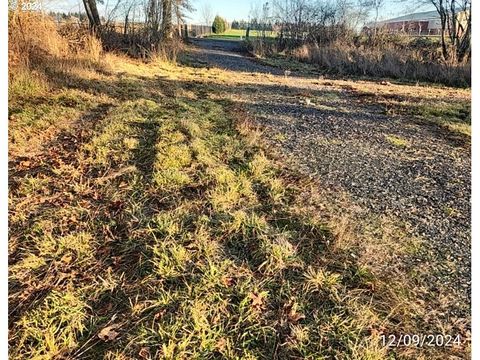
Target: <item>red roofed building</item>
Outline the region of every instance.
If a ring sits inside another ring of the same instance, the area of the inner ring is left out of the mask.
[[[402,16],[395,18],[377,22],[376,27],[379,28],[386,29],[391,32],[402,32],[411,35],[441,35],[441,25],[439,13],[435,11],[430,11],[428,12],[416,13]],[[375,23],[370,23],[365,25],[364,30],[368,31],[375,28]]]

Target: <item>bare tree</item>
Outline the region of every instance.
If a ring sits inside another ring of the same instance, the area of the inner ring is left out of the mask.
[[[175,16],[178,26],[185,19],[186,13],[194,10],[191,5],[189,0],[161,0],[162,4],[162,18],[161,35],[162,39],[171,39],[173,36],[173,20]]]
[[[83,2],[85,9],[89,22],[90,28],[95,31],[101,27],[101,22],[97,6],[96,0],[83,0]]]
[[[360,0],[360,7],[362,7],[366,9],[372,11],[373,9],[374,13],[374,39],[375,39],[378,29],[377,30],[378,26],[379,13],[385,3],[385,0]]]
[[[462,61],[466,58],[471,58],[471,14],[472,0],[421,0],[420,2],[413,0],[405,0],[403,2],[426,5],[433,5],[439,16],[441,28],[441,39],[442,55],[445,60],[451,60]]]
[[[144,5],[145,9],[144,8],[146,28],[148,29],[147,35],[149,43],[155,43],[159,41],[161,24],[162,24],[162,4],[161,0],[147,0]]]
[[[125,0],[116,0],[116,2],[114,6],[110,9],[109,8],[108,0],[107,3],[105,5],[105,12],[106,16],[105,27],[109,27],[107,26],[116,18],[117,14],[117,12],[121,6],[124,1]]]
[[[174,0],[173,5],[173,12],[176,20],[178,24],[185,22],[186,18],[188,17],[188,13],[194,12],[195,10],[193,6],[191,4],[190,0]]]
[[[457,61],[463,61],[464,57],[471,57],[471,0],[428,0],[436,9],[440,17],[441,26],[442,52],[444,58],[448,59],[454,56]],[[448,51],[449,44],[453,49],[453,54]],[[450,44],[447,43],[447,37],[449,42]]]
[[[307,41],[314,42],[318,44],[330,42],[341,34],[345,34],[352,14],[354,14],[352,4],[347,0],[338,0],[334,1],[320,0],[275,0],[273,4],[273,14],[276,28],[279,30],[279,42],[283,44],[289,42],[293,43],[293,45]],[[358,19],[358,13],[354,16]]]
[[[210,3],[204,3],[202,7],[201,8],[201,16],[205,24],[206,25],[211,26],[213,22],[214,13]]]
[[[124,10],[123,14],[124,18],[124,35],[127,35],[130,16],[131,13],[134,8],[135,4],[136,5],[134,0],[133,0],[128,3],[125,3],[124,6]]]
[[[171,39],[173,35],[172,9],[172,4],[173,6],[172,0],[162,0],[162,21],[161,34],[163,39]]]

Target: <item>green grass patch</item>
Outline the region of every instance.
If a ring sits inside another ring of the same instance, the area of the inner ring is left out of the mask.
[[[449,102],[442,100],[426,100],[421,98],[412,98],[406,97],[395,100],[388,97],[383,100],[387,114],[403,114],[413,116],[417,119],[428,122],[435,123],[449,131],[453,134],[471,136],[471,106],[470,102],[466,101],[453,100]]]
[[[279,68],[285,70],[300,72],[306,74],[313,74],[317,75],[323,72],[317,67],[313,65],[303,62],[301,62],[293,58],[283,54],[271,54],[273,55],[260,59],[261,62],[267,65]]]
[[[448,102],[437,102],[432,104],[420,104],[417,108],[416,106],[414,112],[423,118],[436,123],[444,127],[445,127],[453,132],[471,136],[471,107],[470,103]]]
[[[236,29],[230,29],[220,34],[212,34],[206,37],[214,39],[237,40],[246,40],[246,30]],[[250,37],[255,38],[263,37],[263,32],[258,30],[250,30],[249,35]],[[276,32],[268,31],[264,35],[269,38],[274,38],[278,35]]]
[[[397,147],[406,147],[410,144],[409,141],[401,137],[393,135],[386,135],[385,138],[389,143]]]

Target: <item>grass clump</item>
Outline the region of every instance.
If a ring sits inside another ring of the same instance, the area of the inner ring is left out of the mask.
[[[86,314],[87,306],[78,295],[73,292],[67,292],[63,293],[55,292],[51,292],[44,300],[38,308],[27,313],[19,320],[19,324],[21,331],[17,334],[18,338],[18,347],[13,349],[12,354],[20,358],[53,358],[64,355],[77,347],[79,336],[85,331],[87,318]]]
[[[409,145],[409,141],[401,137],[396,136],[392,135],[386,135],[385,137],[388,142],[393,145],[397,147],[406,147]]]
[[[462,103],[450,102],[452,103],[421,104],[416,111],[418,115],[449,129],[452,132],[471,136],[471,107],[469,103]]]

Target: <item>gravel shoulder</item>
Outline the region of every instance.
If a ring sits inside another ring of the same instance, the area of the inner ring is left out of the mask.
[[[300,171],[314,177],[330,194],[347,193],[354,204],[373,214],[385,215],[406,226],[410,236],[419,238],[425,246],[409,260],[409,267],[424,269],[421,281],[427,285],[432,297],[447,292],[453,297],[451,313],[464,319],[470,317],[470,288],[471,244],[470,223],[471,161],[469,139],[454,136],[445,128],[407,116],[385,114],[385,109],[371,101],[366,102],[352,84],[356,81],[315,78],[294,74],[286,78],[282,70],[260,64],[243,53],[239,42],[204,40],[195,40],[193,57],[209,66],[231,71],[237,85],[230,89],[236,99],[244,103],[258,124],[265,129],[265,134],[272,146],[280,151],[287,162]],[[390,93],[403,92],[402,85],[387,84]],[[425,87],[417,89],[419,94],[437,90]],[[440,90],[431,97],[442,96]]]

